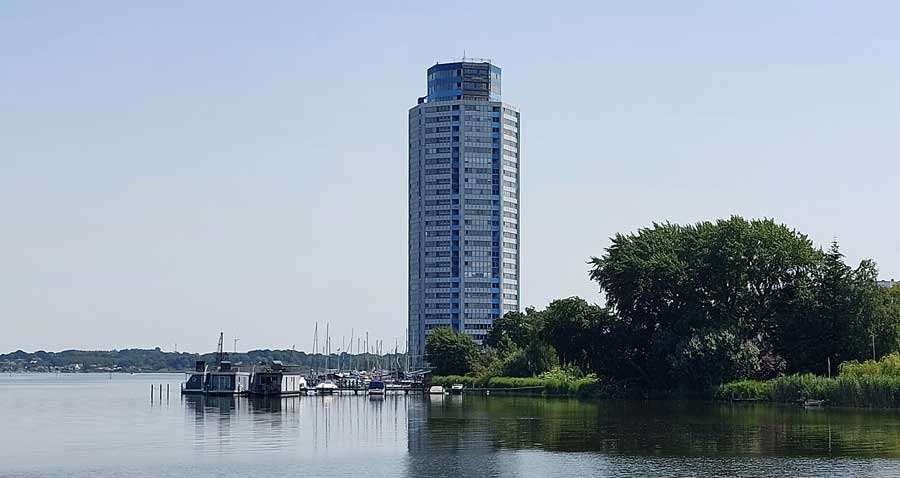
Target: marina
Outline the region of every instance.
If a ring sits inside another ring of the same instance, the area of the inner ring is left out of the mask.
[[[196,362],[193,371],[187,374],[181,388],[181,395],[227,395],[286,396],[359,394],[384,395],[390,393],[396,394],[423,393],[428,374],[422,371],[407,373],[398,369],[394,370],[347,371],[327,369],[323,371],[312,369],[305,372],[297,366],[288,365],[276,360],[251,366],[248,371],[244,365],[232,363],[223,348],[224,333],[220,333],[217,349],[212,366],[201,360]],[[155,395],[151,389],[151,398]]]

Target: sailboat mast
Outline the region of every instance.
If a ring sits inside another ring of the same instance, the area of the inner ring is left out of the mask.
[[[354,328],[351,328],[351,336],[349,344],[350,350],[351,348],[351,353],[349,358],[351,361],[349,367],[349,368],[353,369],[352,360],[352,354],[353,346],[354,332],[355,332]]]
[[[316,321],[315,325],[314,340],[313,349],[313,353],[312,357],[315,368],[315,373],[318,377],[318,362],[315,358],[315,356],[318,352],[318,325]]]

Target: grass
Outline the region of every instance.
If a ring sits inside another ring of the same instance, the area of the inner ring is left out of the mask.
[[[722,400],[743,399],[771,400],[771,382],[751,380],[742,380],[728,383],[718,388],[716,392],[716,398]]]
[[[462,384],[467,388],[473,388],[508,389],[519,389],[527,387],[540,387],[532,390],[514,390],[518,393],[563,396],[577,396],[581,397],[596,396],[602,393],[602,389],[596,377],[590,375],[581,378],[561,377],[546,374],[539,377],[485,377],[455,376],[432,376],[432,384],[447,387],[457,384]]]
[[[800,374],[781,377],[767,381],[742,380],[723,385],[716,391],[716,399],[729,400],[733,398],[754,398],[786,403],[795,402],[801,398],[817,400],[827,400],[831,405],[854,407],[900,408],[900,354],[893,353],[877,361],[855,362],[846,362],[840,365],[840,373],[835,379],[809,374]]]

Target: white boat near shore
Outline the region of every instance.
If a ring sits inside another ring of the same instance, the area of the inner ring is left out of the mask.
[[[338,387],[333,381],[329,380],[319,382],[315,387],[316,394],[327,395],[333,394],[336,390],[337,392]]]

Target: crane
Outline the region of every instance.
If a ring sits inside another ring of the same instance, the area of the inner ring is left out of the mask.
[[[220,331],[220,336],[218,342],[217,350],[215,355],[216,365],[220,365],[223,361],[227,360],[227,353],[223,349],[224,333]]]

